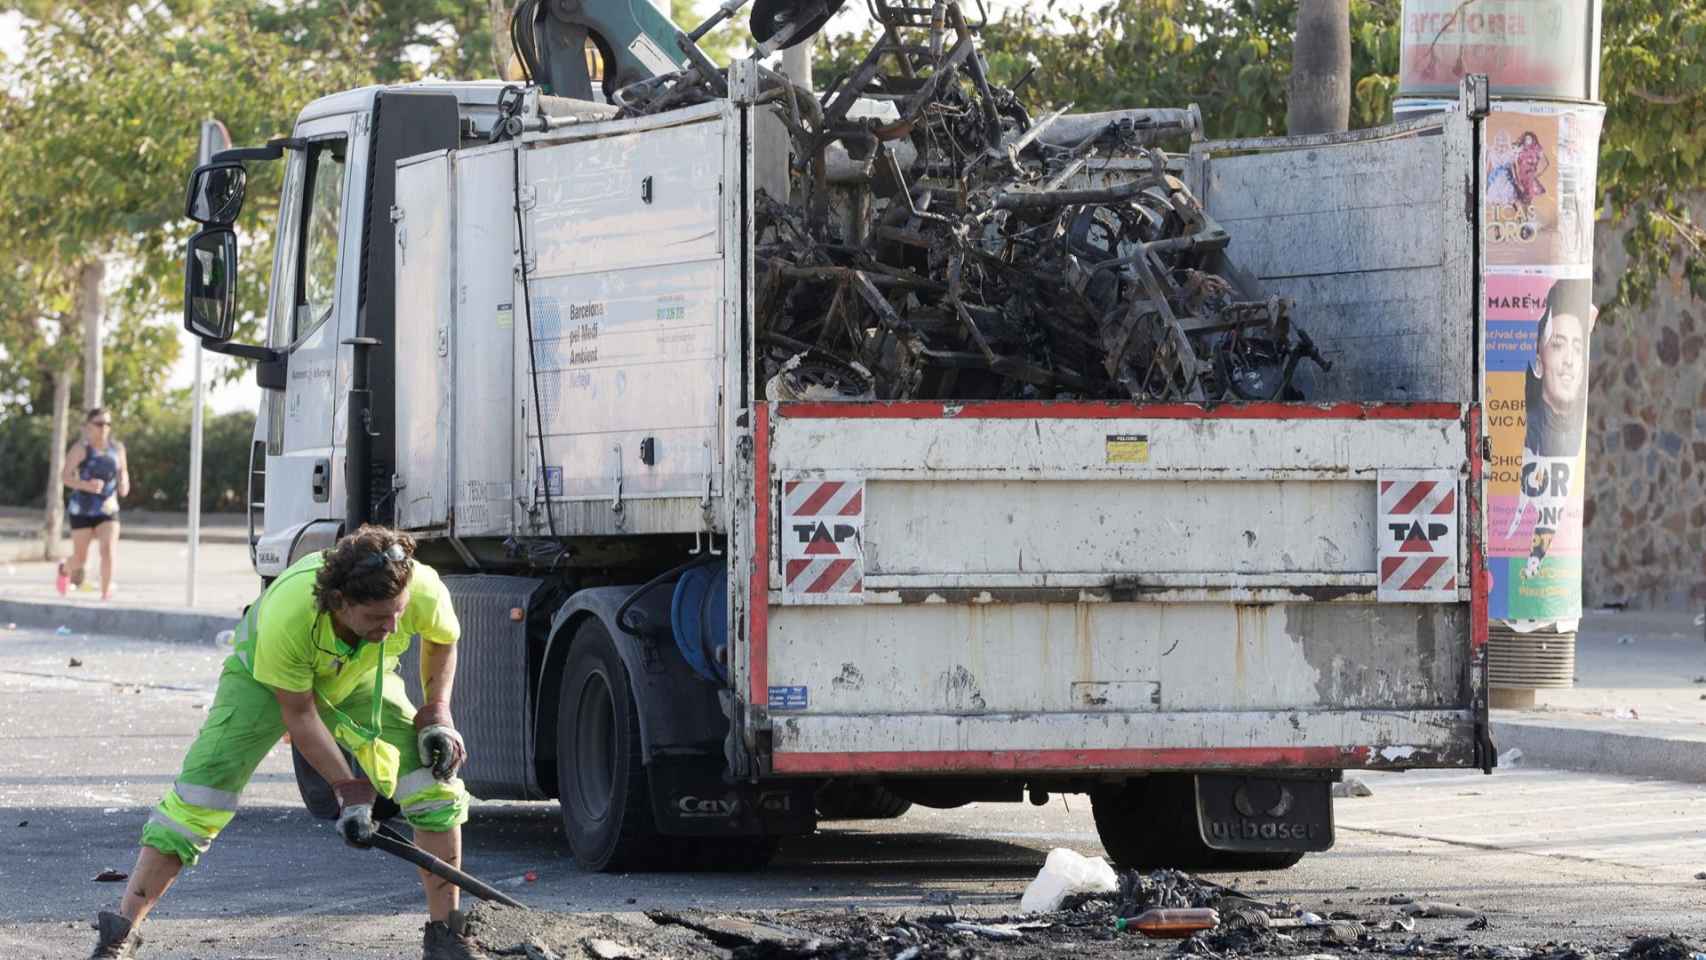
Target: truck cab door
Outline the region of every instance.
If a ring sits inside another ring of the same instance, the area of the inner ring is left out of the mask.
[[[343,507],[343,443],[348,367],[340,341],[353,330],[358,249],[345,227],[359,220],[360,149],[352,149],[352,115],[342,115],[300,123],[295,136],[306,144],[291,151],[281,200],[272,287],[269,297],[268,345],[287,355],[286,388],[267,392],[265,528],[256,545],[256,567],[261,576],[275,576],[288,564],[294,537],[310,522],[340,517]]]

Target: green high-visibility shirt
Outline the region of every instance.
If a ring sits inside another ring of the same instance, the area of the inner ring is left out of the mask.
[[[392,672],[415,639],[438,644],[456,643],[461,629],[447,589],[431,566],[414,560],[408,602],[397,629],[380,644],[365,642],[351,646],[336,635],[330,614],[318,610],[313,591],[315,577],[324,560],[318,550],[291,565],[269,587],[238,626],[233,660],[256,681],[292,693],[312,690],[333,705],[341,702],[357,689],[374,682],[378,657],[384,656],[383,671]]]

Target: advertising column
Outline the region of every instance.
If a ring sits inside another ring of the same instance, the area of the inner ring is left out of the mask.
[[[1445,107],[1465,74],[1487,74],[1493,101],[1484,129],[1481,166],[1485,389],[1484,410],[1494,456],[1488,478],[1489,670],[1497,706],[1531,704],[1535,687],[1570,686],[1573,674],[1574,636],[1581,614],[1583,496],[1588,354],[1594,319],[1591,290],[1597,149],[1604,109],[1597,101],[1600,4],[1595,0],[1404,0],[1398,117]]]

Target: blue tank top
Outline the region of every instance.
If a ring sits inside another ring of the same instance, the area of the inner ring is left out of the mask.
[[[98,451],[91,445],[84,441],[85,455],[78,472],[81,481],[100,480],[103,488],[99,494],[78,490],[72,491],[68,508],[70,515],[82,517],[117,515],[117,506],[115,502],[110,513],[106,508],[108,499],[115,494],[118,484],[118,453],[123,447],[113,440],[104,451]]]

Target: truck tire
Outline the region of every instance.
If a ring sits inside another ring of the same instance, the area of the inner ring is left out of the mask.
[[[895,819],[909,811],[912,803],[885,788],[882,784],[832,780],[819,789],[814,800],[820,820]]]
[[[1302,859],[1303,852],[1218,851],[1203,842],[1197,823],[1194,780],[1191,774],[1156,774],[1101,789],[1091,794],[1092,811],[1098,834],[1109,857],[1124,868],[1145,870],[1167,868],[1190,870],[1274,870],[1290,868]]]
[[[566,836],[578,865],[593,871],[619,871],[648,865],[659,851],[641,743],[637,709],[626,668],[606,628],[595,618],[584,621],[576,631],[561,682],[557,746],[559,801]]]
[[[293,744],[291,750],[296,784],[305,808],[315,818],[328,821],[337,819],[339,807],[335,794],[330,785],[307,761]]]
[[[309,763],[293,744],[291,750],[296,783],[301,798],[307,811],[315,818],[330,821],[336,820],[340,811],[336,795],[329,784]],[[393,798],[379,797],[374,804],[373,817],[377,822],[398,816],[401,812]],[[340,748],[346,762],[355,776],[362,777],[366,775],[351,753]]]

